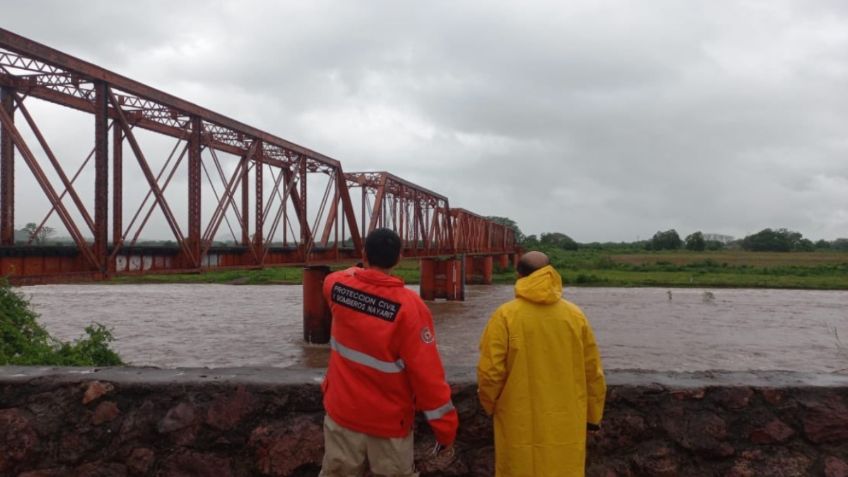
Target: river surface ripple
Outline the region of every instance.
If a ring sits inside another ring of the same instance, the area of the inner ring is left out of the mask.
[[[583,309],[595,330],[605,368],[687,371],[710,370],[785,370],[819,372],[848,372],[848,291],[821,291],[728,289],[672,289],[670,298],[665,288],[567,288],[564,295]],[[168,284],[164,285],[47,285],[20,288],[31,301],[49,332],[62,340],[78,339],[85,325],[95,321],[112,328],[115,336],[114,348],[131,365],[166,367],[297,366],[326,367],[328,347],[302,343],[301,286],[255,286]],[[438,344],[446,365],[476,365],[478,338],[492,311],[513,296],[512,285],[468,286],[466,302],[436,302],[428,304],[434,314]]]

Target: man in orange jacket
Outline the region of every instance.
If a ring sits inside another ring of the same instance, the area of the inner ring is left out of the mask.
[[[423,411],[438,441],[436,452],[443,456],[452,454],[458,421],[436,344],[432,317],[429,310],[417,294],[405,288],[403,280],[389,274],[400,258],[401,240],[396,233],[388,229],[375,229],[365,240],[366,268],[352,268],[329,275],[325,280],[323,290],[333,316],[331,331],[331,353],[327,374],[322,385],[326,415],[324,425],[325,453],[320,476],[343,476],[362,475],[367,466],[375,475],[418,476],[414,469],[412,428],[415,410]]]

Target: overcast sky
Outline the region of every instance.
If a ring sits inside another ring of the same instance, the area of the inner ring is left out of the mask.
[[[448,196],[452,206],[515,219],[526,234],[560,231],[579,241],[633,241],[673,227],[683,236],[698,230],[740,237],[767,227],[794,229],[813,239],[848,237],[848,1],[719,1],[712,0],[500,2],[422,1],[183,2],[31,1],[5,2],[0,26],[336,158],[346,171],[385,170]],[[68,134],[58,141],[85,154],[92,140]],[[40,115],[58,118],[53,107]],[[52,128],[62,137],[63,126]]]

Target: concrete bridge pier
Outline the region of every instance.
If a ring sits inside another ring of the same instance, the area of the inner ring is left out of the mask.
[[[491,255],[487,255],[483,256],[466,256],[466,272],[465,276],[468,283],[483,284],[492,284],[494,264],[494,257]]]
[[[303,325],[304,339],[307,343],[324,344],[328,343],[330,339],[331,323],[331,313],[322,291],[324,279],[330,272],[330,266],[306,266],[303,271]]]
[[[482,277],[483,284],[491,285],[493,281],[494,258],[491,254],[486,256],[480,257]]]
[[[444,259],[434,258],[424,258],[420,260],[420,294],[423,300],[445,299],[451,301],[464,301],[465,272],[466,258],[461,256]]]
[[[509,268],[511,262],[509,254],[502,254],[498,255],[498,266],[501,271],[503,271]]]
[[[463,255],[464,264],[464,271],[463,275],[464,277],[465,283],[474,283],[474,276],[473,278],[475,267],[475,257],[471,255]]]

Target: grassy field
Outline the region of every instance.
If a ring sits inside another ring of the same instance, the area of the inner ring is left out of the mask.
[[[734,251],[699,252],[680,251],[678,252],[662,252],[623,254],[613,255],[611,259],[620,264],[641,265],[661,263],[668,263],[680,265],[717,264],[723,266],[742,266],[768,268],[789,266],[812,267],[824,265],[831,265],[848,264],[848,252],[756,252]]]
[[[303,271],[302,267],[275,267],[273,268],[213,271],[201,273],[173,274],[130,275],[114,278],[110,283],[123,284],[131,284],[182,283],[213,283],[239,285],[278,284],[302,284]],[[402,278],[408,283],[418,283],[419,269],[417,261],[408,260],[402,262],[395,268],[394,273]],[[338,264],[331,267],[335,271],[354,265],[350,264]]]
[[[573,286],[624,286],[775,288],[826,289],[848,289],[848,253],[826,252],[798,252],[776,253],[735,251],[695,252],[688,251],[633,253],[585,250],[577,251],[547,250],[555,267],[559,270],[567,284]],[[233,270],[191,274],[150,275],[116,278],[114,283],[214,283],[237,284],[296,284],[302,282],[302,269],[297,267],[285,268],[268,268],[260,270]],[[418,263],[415,259],[402,262],[394,271],[408,283],[418,283]],[[512,283],[516,279],[512,269],[502,270],[495,269],[494,283]],[[347,265],[333,267],[339,270]]]
[[[112,279],[111,283],[121,284],[136,283],[215,283],[239,285],[250,284],[300,284],[302,280],[302,269],[298,267],[282,267],[278,268],[271,268],[248,270],[235,270],[213,271],[201,273],[181,274],[139,275],[122,276]]]
[[[848,253],[816,252],[751,252],[737,251],[693,252],[685,251],[642,253],[608,253],[592,251],[580,251],[574,252],[552,251],[550,255],[555,266],[563,275],[566,282],[577,285],[614,286],[731,287],[830,289],[848,289]]]

